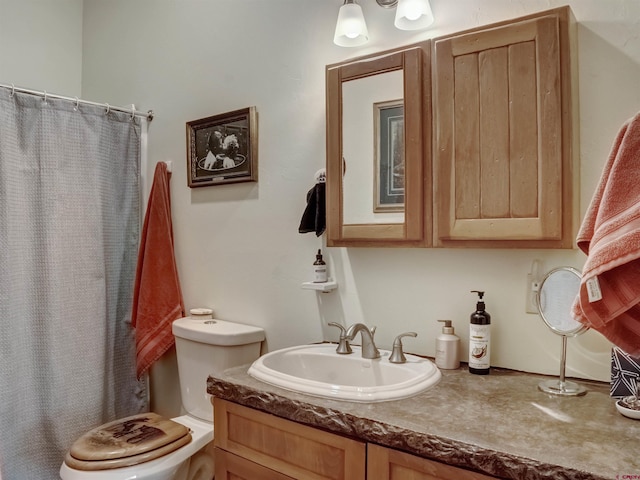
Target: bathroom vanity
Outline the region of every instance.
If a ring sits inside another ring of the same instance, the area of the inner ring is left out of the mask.
[[[524,479],[568,479],[597,480],[621,478],[625,475],[640,475],[640,459],[637,454],[640,436],[640,422],[623,417],[617,412],[607,384],[583,381],[589,392],[583,397],[560,398],[538,391],[538,384],[544,376],[493,368],[489,376],[470,375],[465,368],[444,372],[439,384],[416,396],[391,402],[361,403],[331,400],[292,392],[261,382],[248,375],[246,366],[231,369],[208,379],[207,391],[214,396],[216,464],[216,479],[373,479],[451,479],[462,480],[495,478]]]

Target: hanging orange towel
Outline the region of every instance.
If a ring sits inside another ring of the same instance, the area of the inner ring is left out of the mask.
[[[631,355],[640,355],[640,113],[623,125],[615,141],[600,181],[577,236],[578,247],[588,256],[583,271],[580,292],[573,305],[572,312],[575,319],[598,331],[616,345]]]
[[[159,162],[156,166],[142,232],[136,274],[132,313],[132,325],[136,330],[136,357],[138,378],[173,345],[175,340],[172,331],[172,322],[176,319],[184,316],[184,306],[174,254],[169,182],[171,175],[164,162]]]

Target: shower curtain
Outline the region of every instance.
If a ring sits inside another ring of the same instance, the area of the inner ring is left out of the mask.
[[[135,380],[135,349],[130,317],[140,225],[140,169],[141,121],[138,117],[76,102],[21,93],[0,88],[0,475],[3,480],[55,480],[67,449],[86,430],[116,418],[147,411],[146,383]]]

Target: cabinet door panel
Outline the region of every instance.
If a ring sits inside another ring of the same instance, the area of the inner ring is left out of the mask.
[[[434,167],[434,242],[436,246],[472,246],[569,248],[573,245],[574,203],[572,108],[568,27],[570,11],[564,8],[519,20],[438,39],[434,43],[435,162]]]
[[[273,470],[297,479],[314,480],[365,480],[365,443],[299,424],[266,413],[214,398],[215,446]]]

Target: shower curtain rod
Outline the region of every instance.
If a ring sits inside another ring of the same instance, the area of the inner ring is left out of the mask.
[[[49,93],[45,91],[38,91],[17,87],[12,84],[8,85],[4,84],[0,84],[1,88],[11,89],[12,93],[19,92],[43,97],[46,101],[47,98],[53,98],[75,102],[77,105],[82,104],[102,107],[106,109],[106,113],[113,110],[130,114],[133,116],[139,116],[144,117],[149,121],[153,120],[154,114],[152,110],[150,110],[145,113],[136,111],[135,106],[132,104],[130,109],[122,107],[111,106],[107,103],[98,103],[90,101],[78,99],[78,97],[68,97]]]

